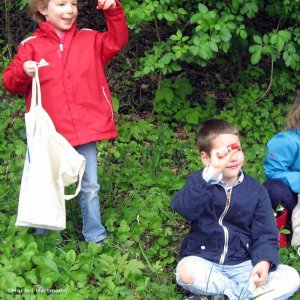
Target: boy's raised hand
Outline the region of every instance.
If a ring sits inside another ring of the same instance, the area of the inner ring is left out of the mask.
[[[219,175],[228,164],[232,158],[234,154],[238,151],[239,146],[237,144],[234,144],[226,146],[218,149],[213,149],[210,154],[210,163],[208,168],[209,168],[210,173],[215,175]]]
[[[117,7],[116,6],[116,4],[115,0],[98,0],[97,9],[100,10],[104,10],[108,9]]]

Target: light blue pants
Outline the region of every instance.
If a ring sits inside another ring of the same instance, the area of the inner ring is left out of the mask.
[[[97,242],[103,240],[108,235],[101,221],[99,196],[98,195],[100,187],[98,183],[97,164],[97,156],[96,143],[90,143],[75,147],[78,153],[84,156],[86,160],[86,164],[81,186],[80,197],[80,201],[82,217],[83,227],[82,232],[86,242]]]
[[[97,156],[96,143],[90,143],[82,145],[75,147],[76,151],[84,156],[86,160],[85,170],[83,175],[80,194],[80,202],[82,217],[83,228],[82,232],[86,242],[97,242],[103,240],[107,236],[107,232],[102,224],[100,212],[100,205],[99,198],[98,194],[100,187],[98,183],[97,164]],[[36,229],[36,234],[44,234],[48,231],[44,229]]]
[[[249,283],[249,275],[253,268],[252,264],[250,260],[236,265],[222,265],[211,262],[196,256],[189,256],[182,259],[178,264],[176,270],[176,279],[178,284],[185,289],[193,293],[201,295],[226,295],[230,300],[243,299],[252,299],[254,294],[248,289]],[[264,290],[268,293],[264,295],[269,295],[269,299],[273,299],[282,300],[287,299],[295,293],[298,289],[300,284],[299,275],[297,271],[291,267],[281,264],[277,267],[276,271],[270,272],[269,277],[264,286]],[[183,266],[189,269],[194,279],[189,284],[182,282],[177,270],[182,270]]]

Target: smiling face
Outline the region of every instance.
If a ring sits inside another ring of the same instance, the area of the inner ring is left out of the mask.
[[[215,149],[221,149],[219,148],[225,147],[234,143],[237,143],[239,146],[238,150],[234,153],[231,159],[223,170],[222,172],[223,176],[223,181],[230,185],[231,186],[233,186],[237,180],[244,161],[244,154],[241,148],[239,136],[232,134],[220,134],[214,138],[211,145],[212,145],[212,150]]]
[[[39,9],[40,13],[45,16],[47,21],[50,21],[53,25],[58,35],[61,35],[65,31],[69,30],[72,26],[76,19],[78,15],[77,0],[50,0],[46,8]]]

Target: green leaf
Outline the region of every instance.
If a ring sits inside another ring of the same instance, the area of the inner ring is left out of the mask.
[[[178,36],[173,34],[173,35],[170,36],[170,39],[173,41],[179,41],[180,39]]]
[[[240,30],[240,36],[242,39],[246,39],[248,35],[246,31],[244,30]]]
[[[259,9],[257,3],[253,2],[250,2],[250,6],[249,6],[252,11],[256,13],[257,13]]]
[[[177,20],[177,16],[173,13],[168,11],[169,12],[166,12],[163,14],[165,19],[168,21],[173,22]]]
[[[130,260],[125,269],[124,274],[125,278],[127,278],[129,274],[141,274],[143,269],[145,268],[144,264],[141,262],[135,259],[131,259],[133,260]]]
[[[288,30],[281,30],[278,32],[278,36],[283,39],[284,42],[288,42],[291,38],[291,32]]]
[[[285,65],[288,67],[291,65],[292,57],[291,55],[287,55],[285,59]]]
[[[190,22],[191,24],[198,23],[198,20],[199,22],[202,18],[202,14],[198,13],[191,16],[193,17],[190,18]]]
[[[262,52],[261,47],[260,50],[256,52],[253,53],[251,57],[251,62],[252,64],[256,64],[260,61]]]
[[[168,249],[161,249],[159,253],[161,257],[167,257],[169,254],[170,253],[166,250]]]
[[[276,45],[277,44],[278,36],[276,33],[274,33],[271,35],[270,42],[272,45]]]
[[[195,108],[194,110],[189,111],[186,115],[185,117],[187,122],[190,124],[198,124],[199,120],[199,115],[198,110],[197,112]]]
[[[199,46],[201,42],[199,36],[194,36],[193,41],[194,45]]]
[[[200,3],[198,6],[198,11],[199,9],[200,13],[204,14],[208,12],[208,8],[203,4]]]
[[[118,231],[122,233],[127,232],[131,231],[130,230],[130,227],[128,225],[126,220],[122,220],[120,224],[120,226]]]
[[[257,43],[258,44],[262,44],[262,38],[260,36],[256,35],[254,35],[253,38],[256,44]]]
[[[225,42],[231,41],[230,40],[232,36],[230,32],[227,28],[223,27],[222,26],[221,35],[221,39]]]
[[[218,52],[218,45],[214,42],[211,41],[209,44],[210,45],[210,49],[215,52]]]
[[[273,47],[269,45],[265,45],[267,46],[263,46],[262,51],[264,54],[272,55],[273,53]]]
[[[236,29],[236,27],[237,27],[235,23],[231,22],[229,22],[226,24],[228,28],[232,30]]]
[[[250,53],[254,53],[259,51],[261,47],[260,45],[252,45],[251,47],[250,45],[249,51]]]
[[[232,0],[232,7],[236,12],[238,10],[239,6],[240,5],[239,0]]]
[[[112,97],[113,109],[114,112],[117,113],[118,113],[119,109],[120,103],[119,99],[115,97]]]
[[[167,238],[163,237],[162,237],[157,240],[157,241],[160,246],[165,247],[169,244],[169,240]]]
[[[201,45],[199,48],[198,52],[199,56],[205,60],[207,60],[209,58],[210,54],[210,52],[205,45]]]
[[[277,41],[276,45],[277,51],[280,52],[283,50],[284,46],[284,41],[279,35]]]
[[[74,264],[76,260],[76,254],[74,250],[72,249],[68,251],[66,255],[66,261],[72,264]]]
[[[171,103],[174,97],[174,93],[172,89],[170,88],[164,87],[157,90],[155,99],[159,101],[165,99],[169,104]]]
[[[176,34],[180,40],[182,38],[182,34],[181,30],[178,29],[176,33]]]
[[[161,62],[166,65],[169,64],[172,58],[172,54],[170,53],[165,54],[159,61],[160,62]]]
[[[214,26],[215,30],[219,31],[221,28],[220,24],[217,24]]]

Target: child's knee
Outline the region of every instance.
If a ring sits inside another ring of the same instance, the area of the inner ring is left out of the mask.
[[[180,263],[178,267],[177,273],[181,281],[185,284],[189,284],[193,283],[195,279],[196,270],[195,261],[194,263],[192,259],[186,259]]]

